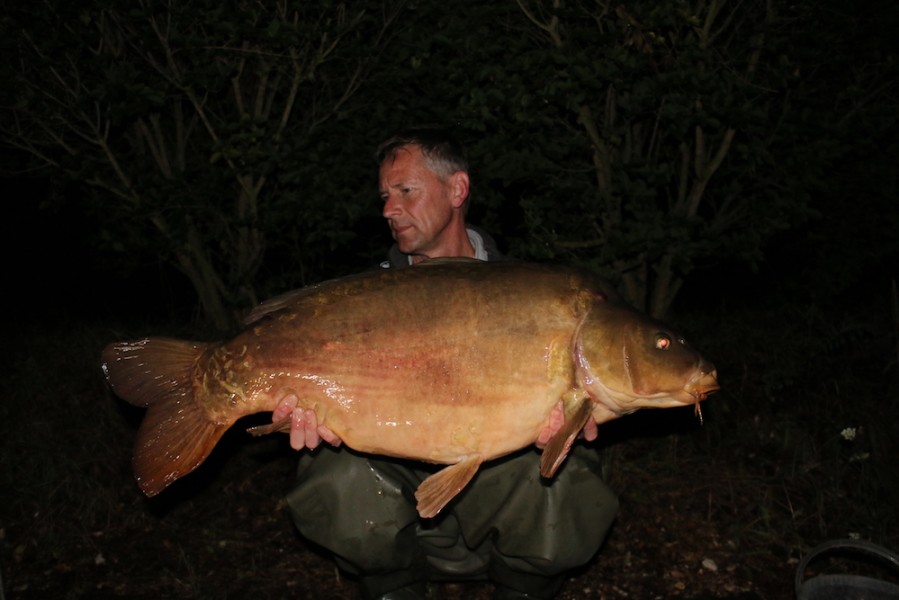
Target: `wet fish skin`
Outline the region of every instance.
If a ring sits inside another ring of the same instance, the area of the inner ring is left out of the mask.
[[[449,465],[423,482],[417,493],[421,516],[434,516],[471,480],[481,463],[532,444],[561,400],[566,422],[544,448],[540,474],[551,478],[589,417],[601,423],[641,408],[698,405],[718,387],[716,372],[679,334],[628,307],[603,282],[578,270],[525,263],[490,263],[461,259],[441,259],[406,269],[377,271],[326,282],[276,297],[251,312],[247,329],[229,341],[207,343],[158,338],[112,343],[103,350],[102,367],[114,392],[124,400],[148,408],[136,440],[132,467],[144,493],[153,496],[203,462],[226,430],[241,416],[273,410],[284,396],[295,393],[302,407],[314,409],[318,421],[355,450]]]

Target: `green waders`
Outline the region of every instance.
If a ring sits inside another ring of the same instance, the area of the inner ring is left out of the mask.
[[[333,553],[340,568],[359,577],[370,598],[422,581],[488,579],[499,586],[523,592],[538,598],[551,598],[561,586],[566,572],[587,563],[598,551],[617,513],[618,499],[602,480],[598,452],[576,443],[556,477],[546,481],[539,476],[539,453],[533,448],[484,464],[470,485],[434,519],[423,520],[417,515],[413,494],[420,481],[443,466],[424,465],[420,463],[359,454],[351,450],[326,447],[301,456],[297,481],[287,498],[294,523],[304,537]]]

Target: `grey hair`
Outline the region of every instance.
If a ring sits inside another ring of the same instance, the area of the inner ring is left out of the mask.
[[[403,130],[387,139],[378,146],[375,155],[376,162],[380,166],[387,160],[395,160],[399,149],[409,145],[416,145],[420,147],[423,155],[434,172],[443,179],[459,171],[468,173],[469,165],[462,146],[446,130],[438,128],[426,128],[422,127]]]

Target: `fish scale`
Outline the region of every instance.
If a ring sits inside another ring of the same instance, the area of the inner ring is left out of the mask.
[[[417,492],[420,515],[432,518],[470,481],[481,464],[534,443],[544,431],[550,436],[541,461],[541,476],[552,477],[588,419],[601,423],[639,409],[698,405],[718,387],[716,370],[675,331],[625,305],[603,281],[577,269],[518,262],[483,262],[470,259],[437,259],[405,269],[375,271],[325,282],[275,297],[250,312],[246,330],[229,340],[208,343],[155,338],[109,344],[102,353],[103,369],[114,392],[128,402],[149,408],[137,436],[133,466],[142,490],[152,496],[199,466],[229,426],[245,415],[274,410],[283,399],[296,397],[298,406],[314,410],[317,422],[355,450],[448,465],[424,481]],[[264,432],[284,429],[286,422],[260,428]],[[561,427],[551,418],[561,410]]]

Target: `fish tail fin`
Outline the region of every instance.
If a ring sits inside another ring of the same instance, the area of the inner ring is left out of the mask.
[[[163,338],[149,338],[136,341],[109,344],[102,352],[102,368],[110,385],[117,396],[131,404],[148,408],[137,434],[132,462],[134,473],[140,487],[147,496],[153,497],[176,480],[194,470],[205,460],[231,423],[217,423],[208,416],[195,396],[197,391],[193,384],[193,374],[198,360],[206,349],[208,344]]]

